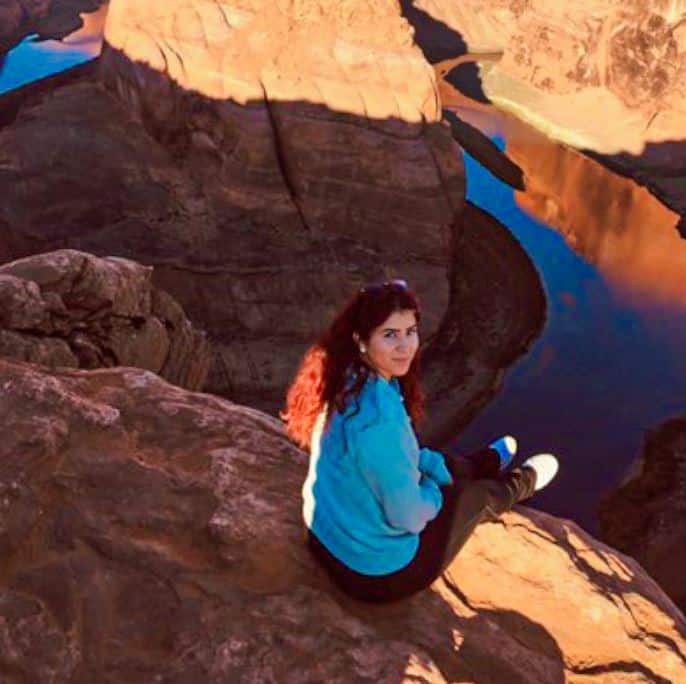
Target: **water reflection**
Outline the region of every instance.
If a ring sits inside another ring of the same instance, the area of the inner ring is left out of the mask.
[[[453,110],[489,136],[498,136],[506,140],[505,149],[507,156],[521,168],[525,175],[526,191],[514,194],[517,205],[534,218],[559,232],[571,248],[599,270],[618,299],[644,307],[667,305],[686,310],[686,244],[676,228],[680,217],[663,204],[645,188],[628,178],[613,173],[597,162],[575,150],[550,140],[525,124],[486,105],[471,102],[453,92],[449,94]]]
[[[670,304],[686,310],[686,244],[677,231],[678,215],[668,209],[644,188],[627,179],[609,172],[594,161],[573,150],[552,144],[546,146],[525,144],[513,139],[507,143],[507,154],[525,171],[527,191],[515,193],[517,204],[535,218],[559,231],[574,250],[596,266],[621,299],[641,298],[649,302]]]
[[[107,10],[106,4],[91,14],[81,14],[84,24],[82,28],[61,40],[36,41],[34,36],[29,36],[0,60],[0,94],[61,71],[94,58],[100,54],[102,43],[102,37]]]
[[[532,504],[559,516],[572,518],[592,532],[597,530],[594,508],[601,495],[621,480],[640,452],[644,431],[669,416],[686,410],[686,364],[681,350],[686,346],[686,312],[635,299],[619,299],[601,272],[566,246],[563,236],[530,217],[519,207],[512,189],[492,177],[483,167],[467,156],[468,197],[507,226],[531,256],[543,281],[548,300],[548,317],[544,331],[528,353],[508,371],[502,389],[492,402],[452,444],[457,450],[471,450],[503,433],[517,435],[522,456],[538,451],[553,451],[559,455],[562,465],[559,477],[547,488],[536,495]],[[503,148],[505,141],[495,138]]]
[[[617,175],[575,151],[548,140],[530,127],[481,103],[472,103],[452,92],[451,105],[460,116],[492,138],[524,172],[527,192],[515,192],[467,156],[468,197],[507,226],[531,256],[542,278],[548,299],[548,319],[542,334],[525,357],[511,368],[497,397],[454,443],[453,448],[470,450],[507,431],[518,436],[522,455],[549,450],[558,454],[563,465],[557,480],[533,498],[533,505],[578,522],[591,531],[598,531],[594,508],[601,495],[622,479],[641,450],[644,431],[672,415],[686,410],[686,360],[681,350],[686,346],[686,243],[676,232],[677,217],[647,191],[629,179]]]

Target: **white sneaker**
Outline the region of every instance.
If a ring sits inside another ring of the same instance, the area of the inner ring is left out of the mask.
[[[548,485],[555,476],[559,468],[558,462],[554,455],[545,453],[532,456],[522,463],[522,467],[531,467],[536,473],[536,481],[534,490],[538,491]]]

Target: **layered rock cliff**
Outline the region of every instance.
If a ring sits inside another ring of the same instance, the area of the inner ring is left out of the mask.
[[[675,683],[686,679],[686,623],[682,615],[636,562],[593,539],[574,524],[521,507],[498,522],[483,523],[442,578],[414,599],[387,607],[372,607],[350,601],[336,592],[302,547],[299,489],[305,473],[305,456],[287,440],[280,422],[256,410],[215,397],[174,387],[151,372],[132,368],[48,370],[0,358],[0,410],[6,435],[0,444],[0,676],[4,681],[148,683],[156,678],[171,681],[467,682],[501,684]]]

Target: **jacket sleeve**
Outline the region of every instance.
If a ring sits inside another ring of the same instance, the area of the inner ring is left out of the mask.
[[[420,533],[429,521],[437,515],[443,503],[443,497],[438,485],[432,478],[424,476],[417,466],[417,454],[413,452],[411,443],[406,439],[400,426],[392,421],[385,421],[367,427],[357,432],[355,437],[357,457],[361,473],[379,502],[389,525],[393,527],[414,533]]]
[[[422,446],[419,453],[419,470],[426,475],[436,481],[439,486],[448,485],[454,481],[445,463],[445,458],[442,453]]]

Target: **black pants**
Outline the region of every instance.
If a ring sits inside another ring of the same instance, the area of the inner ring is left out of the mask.
[[[490,516],[495,517],[511,509],[513,505],[533,494],[536,474],[531,468],[514,469],[503,475],[498,474],[498,455],[494,450],[485,449],[465,457],[446,455],[446,464],[453,477],[453,484],[442,488],[443,505],[436,518],[430,521],[420,534],[418,551],[410,563],[396,572],[379,576],[364,575],[349,568],[329,552],[311,531],[307,530],[307,544],[309,549],[328,572],[332,579],[345,593],[359,600],[378,603],[390,602],[407,597],[429,586],[453,560],[479,522]]]

